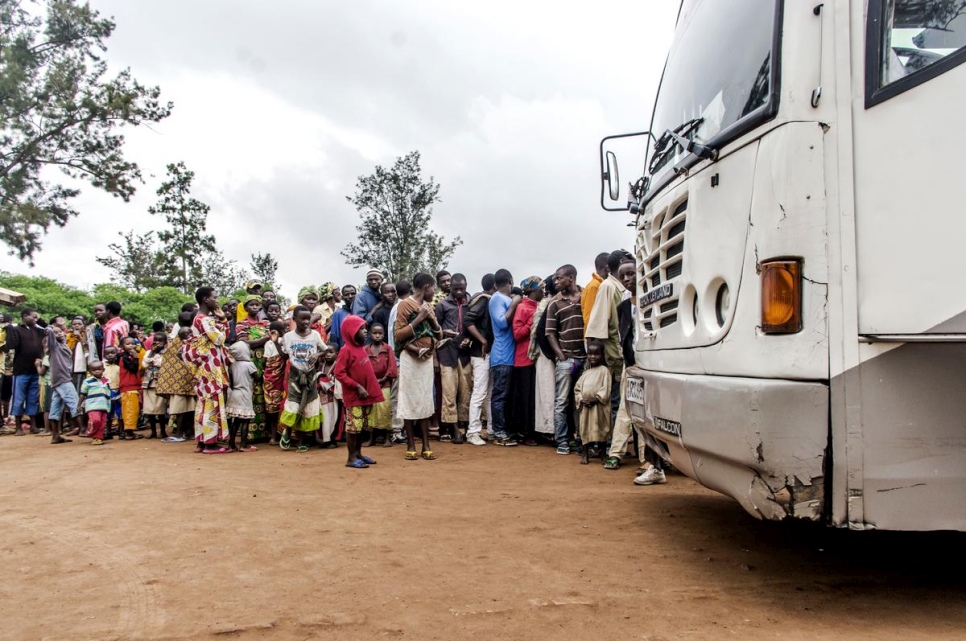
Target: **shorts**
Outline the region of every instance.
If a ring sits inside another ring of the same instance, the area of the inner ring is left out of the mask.
[[[34,374],[28,374],[26,375],[17,375],[13,377],[13,386],[12,401],[10,409],[10,415],[15,416],[34,416],[40,413],[40,380],[38,375]]]
[[[49,419],[60,421],[65,407],[69,412],[71,417],[75,417],[79,415],[81,409],[78,405],[79,398],[76,390],[72,382],[65,382],[54,388],[46,386],[51,393],[51,402],[49,406]]]
[[[177,415],[187,413],[193,413],[196,407],[197,401],[196,397],[192,395],[171,395],[167,397],[168,399],[168,413],[172,415]]]
[[[372,410],[372,406],[359,406],[355,407],[345,407],[344,429],[347,434],[357,434],[371,429],[370,424],[370,417]]]

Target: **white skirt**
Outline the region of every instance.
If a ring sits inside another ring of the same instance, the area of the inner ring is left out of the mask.
[[[434,402],[434,372],[433,359],[420,360],[416,359],[404,350],[400,358],[399,375],[399,385],[397,409],[397,418],[404,420],[418,420],[432,417],[435,411]]]
[[[553,361],[547,358],[541,352],[536,360],[535,371],[535,431],[543,434],[554,435],[554,404],[556,395],[555,390],[555,366]]]

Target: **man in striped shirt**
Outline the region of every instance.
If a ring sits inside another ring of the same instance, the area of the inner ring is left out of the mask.
[[[554,274],[554,284],[558,292],[558,298],[550,303],[547,309],[545,333],[555,357],[555,380],[554,433],[558,454],[565,455],[570,453],[567,436],[568,428],[567,416],[571,400],[572,383],[582,370],[586,355],[584,344],[584,320],[581,307],[581,294],[576,285],[577,272],[574,266],[568,264],[559,268]]]

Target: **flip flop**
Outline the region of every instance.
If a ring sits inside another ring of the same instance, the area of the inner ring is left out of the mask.
[[[253,445],[246,447],[240,448],[237,450],[240,452],[251,452],[258,451],[257,447]]]
[[[308,446],[303,445],[299,445],[296,450],[299,453],[305,453],[309,451],[309,450]]]
[[[61,437],[57,440],[53,440],[52,439],[51,444],[57,444],[68,443],[72,442],[72,439],[68,439],[63,437]]]
[[[359,460],[363,461],[365,464],[369,465],[373,465],[377,463],[375,460],[370,457],[366,456],[362,455]]]
[[[354,468],[359,469],[363,469],[368,467],[367,463],[360,459],[357,459],[346,463],[346,467]]]
[[[409,460],[413,461],[418,460],[419,456],[419,454],[415,451],[407,451],[405,454],[405,460]]]
[[[230,453],[229,449],[222,447],[217,449],[212,450],[206,449],[200,453],[207,454],[225,454]]]
[[[423,450],[420,457],[424,460],[436,460],[436,455],[430,450]]]
[[[279,445],[280,449],[285,450],[289,450],[291,446],[291,440],[282,436],[279,441]]]

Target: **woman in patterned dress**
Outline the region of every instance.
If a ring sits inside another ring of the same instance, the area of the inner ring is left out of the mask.
[[[227,361],[225,347],[229,327],[225,314],[219,307],[215,290],[210,287],[200,287],[195,296],[199,309],[193,321],[191,342],[183,348],[186,361],[194,365],[195,389],[197,400],[194,425],[195,437],[198,443],[196,452],[208,454],[229,453],[228,449],[217,445],[218,440],[225,440],[229,436],[226,411],[226,389],[228,385]]]
[[[269,334],[268,321],[258,319],[262,306],[262,300],[260,296],[254,295],[247,295],[242,302],[242,306],[247,313],[245,319],[236,325],[237,340],[245,343],[249,346],[251,353],[251,362],[255,365],[257,372],[253,387],[253,409],[255,416],[251,420],[249,427],[249,440],[262,440],[267,434],[265,416],[265,403],[263,379],[265,370],[265,346],[270,338]]]

